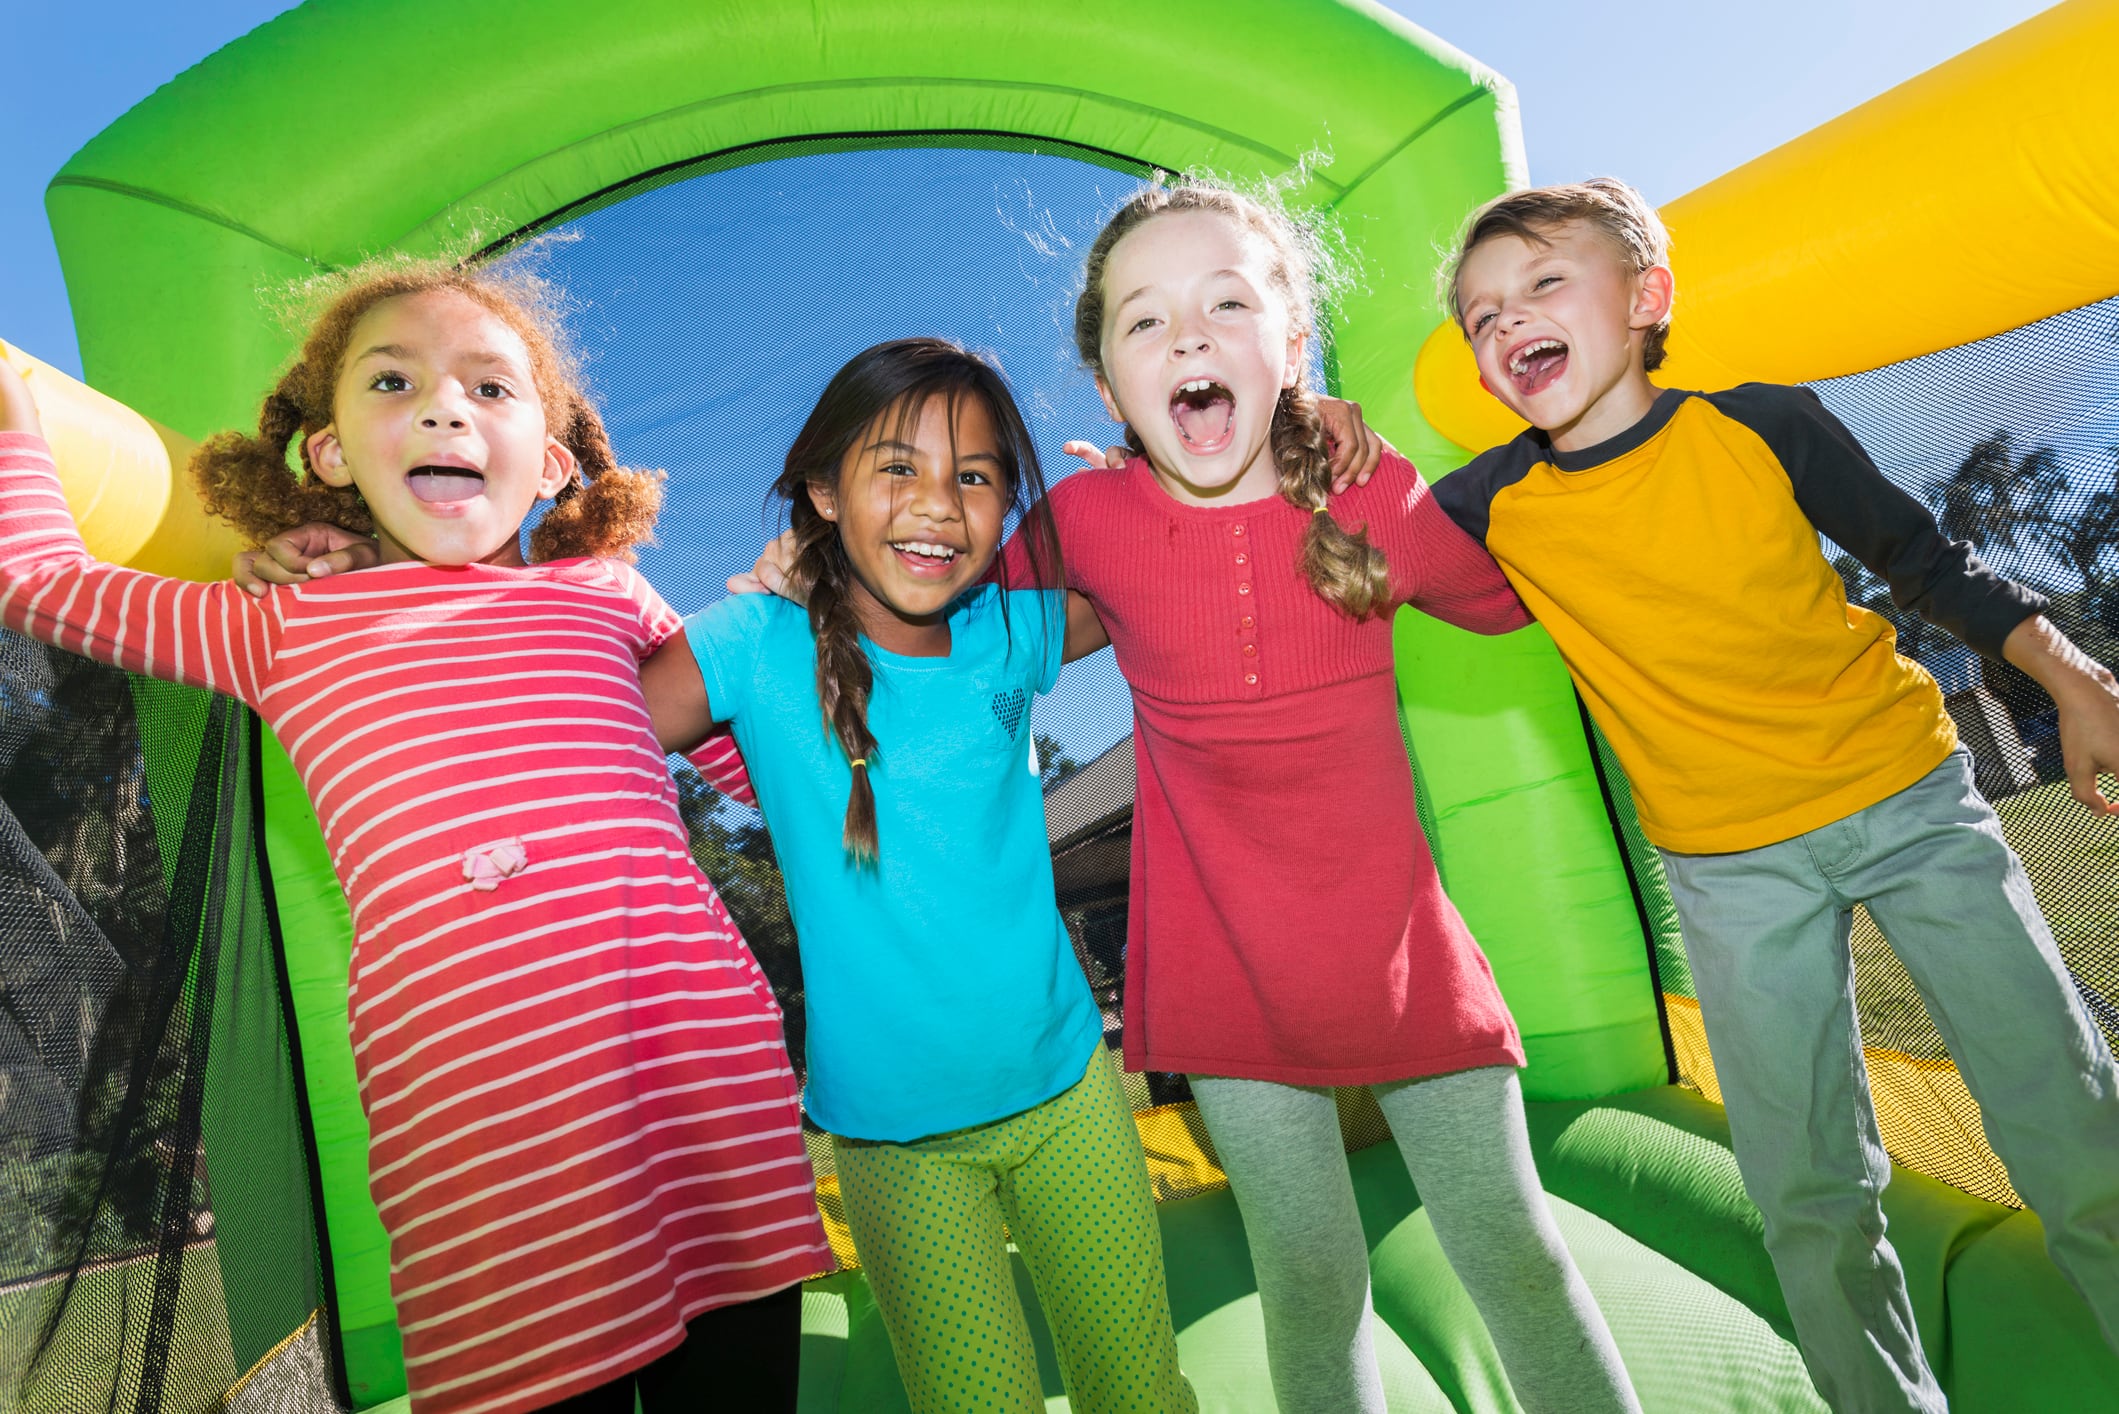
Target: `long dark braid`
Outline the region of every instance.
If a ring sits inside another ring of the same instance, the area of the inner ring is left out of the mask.
[[[875,796],[867,768],[879,749],[866,721],[866,711],[873,684],[873,667],[861,642],[860,624],[853,607],[851,570],[836,528],[803,494],[790,498],[790,515],[798,550],[790,575],[796,594],[806,594],[809,620],[816,645],[818,695],[824,718],[853,769],[842,837],[846,849],[858,862],[874,862],[879,852]]]
[[[1058,587],[1064,583],[1041,470],[1029,433],[1002,374],[992,362],[946,339],[914,338],[880,344],[857,355],[833,377],[791,447],[773,493],[786,502],[796,545],[789,576],[791,597],[805,598],[817,654],[816,682],[823,720],[853,769],[842,837],[846,850],[860,863],[873,863],[879,854],[876,802],[870,773],[881,752],[865,716],[875,678],[853,602],[854,576],[836,525],[815,508],[809,488],[835,489],[850,451],[884,418],[913,425],[931,397],[982,399],[998,434],[1012,509],[1021,513],[1020,535],[1027,535],[1031,573],[1037,587]]]

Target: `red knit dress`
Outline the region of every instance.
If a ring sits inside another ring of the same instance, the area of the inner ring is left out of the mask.
[[[833,1263],[818,1217],[792,1076],[771,991],[687,845],[666,763],[650,728],[636,667],[681,621],[628,566],[584,559],[523,568],[387,565],[252,599],[229,584],[191,584],[95,563],[83,550],[41,438],[0,432],[0,623],[103,663],[236,696],[266,719],[300,771],[353,913],[350,1032],[370,1141],[370,1187],[391,1242],[392,1282],[413,1405],[422,1414],[503,1414],[540,1407],[620,1376],[679,1344],[691,1315],[779,1290]]]
[[[1357,622],[1325,603],[1301,576],[1297,555],[1311,515],[1277,497],[1210,509],[1175,502],[1139,458],[1120,470],[1075,472],[1050,493],[1069,584],[1095,603],[1133,694],[1138,788],[1133,824],[1125,1028],[1126,1067],[1317,1085],[1367,1084],[1523,1061],[1520,1039],[1484,957],[1442,889],[1417,814],[1397,715],[1389,615]],[[1531,619],[1491,557],[1442,512],[1409,462],[1391,455],[1367,485],[1333,498],[1332,515],[1350,530],[1362,525],[1389,558],[1394,599],[1479,633],[1510,632]],[[1020,582],[1028,563],[1014,544],[1009,569]]]

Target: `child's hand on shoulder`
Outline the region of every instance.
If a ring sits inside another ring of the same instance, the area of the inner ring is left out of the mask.
[[[1342,493],[1351,487],[1365,485],[1377,469],[1384,454],[1393,450],[1383,438],[1365,423],[1359,403],[1320,395],[1316,400],[1318,413],[1331,447],[1329,463],[1333,474],[1332,494]]]
[[[4,345],[0,345],[0,431],[26,432],[42,436],[43,432],[37,406],[25,379],[5,355],[8,351]]]
[[[1063,445],[1063,454],[1076,459],[1083,464],[1074,470],[1118,470],[1123,468],[1132,455],[1128,448],[1119,445],[1101,449],[1091,440],[1070,440]]]
[[[310,522],[272,538],[255,550],[240,552],[233,558],[233,578],[240,589],[254,597],[263,598],[272,584],[293,585],[372,566],[380,560],[376,541],[327,523]]]
[[[732,594],[773,593],[799,603],[806,602],[806,597],[791,593],[787,574],[797,558],[794,532],[790,528],[764,547],[751,571],[734,575],[727,580],[727,589]]]

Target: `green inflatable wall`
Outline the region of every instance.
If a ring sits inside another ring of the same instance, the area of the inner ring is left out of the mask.
[[[265,298],[294,280],[387,250],[457,252],[579,211],[627,180],[795,136],[1034,141],[1176,169],[1276,177],[1313,158],[1296,199],[1332,208],[1362,261],[1359,285],[1332,310],[1334,386],[1432,475],[1462,455],[1421,418],[1410,379],[1420,341],[1438,318],[1430,287],[1434,253],[1469,208],[1523,178],[1513,90],[1495,75],[1389,12],[1358,0],[1228,0],[1205,29],[1196,5],[1099,0],[1021,8],[942,0],[911,9],[874,0],[698,4],[693,0],[531,0],[501,8],[462,35],[436,33],[431,6],[411,0],[311,0],[210,57],[146,99],[68,162],[47,195],[88,375],[97,387],[187,435],[246,424],[294,342]],[[1397,626],[1405,718],[1446,883],[1490,955],[1530,1046],[1532,1098],[1590,1097],[1668,1079],[1644,940],[1568,682],[1541,630],[1483,641],[1410,614]],[[344,1033],[347,917],[299,788],[279,753],[267,752],[270,846],[308,1068],[345,1339],[359,1404],[400,1392],[384,1243],[365,1191],[365,1140]]]

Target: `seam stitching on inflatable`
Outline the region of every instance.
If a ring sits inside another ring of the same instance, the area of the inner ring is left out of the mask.
[[[462,206],[467,198],[501,185],[524,170],[585,146],[607,142],[629,131],[730,104],[798,92],[899,87],[910,83],[995,92],[1037,92],[1099,103],[1200,134],[1292,169],[1297,158],[1232,131],[1203,124],[1174,112],[1109,94],[1088,94],[1054,85],[893,76],[832,82],[779,85],[719,95],[627,121],[577,139],[494,174],[397,238],[395,246]],[[1053,134],[967,127],[919,129],[830,131],[810,134],[792,134],[727,146],[631,175],[568,202],[546,215],[527,222],[480,252],[480,257],[544,226],[583,203],[652,174],[750,149],[806,141],[883,137],[897,131],[909,136],[991,136],[1061,143],[1156,168],[1156,162]],[[1480,88],[1448,105],[1362,174],[1364,178],[1437,123],[1488,89]],[[1312,177],[1320,185],[1334,189],[1334,205],[1351,190],[1323,177]]]
[[[1491,96],[1494,90],[1481,86],[1473,89],[1436,112],[1346,185],[1333,200],[1332,205],[1336,207],[1348,196],[1438,125],[1463,108],[1483,97]]]
[[[48,183],[47,192],[63,187],[81,187],[130,197],[188,215],[247,237],[269,248],[313,266],[318,263],[310,255],[297,251],[251,227],[200,206],[132,185],[99,178],[62,175]]]

